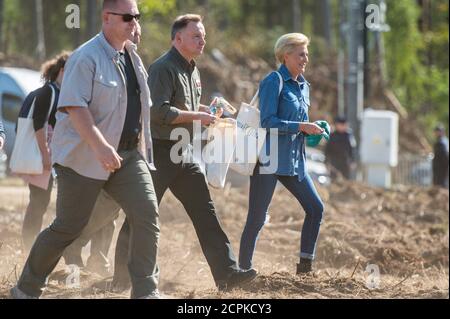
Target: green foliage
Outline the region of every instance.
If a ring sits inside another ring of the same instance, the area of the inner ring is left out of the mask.
[[[138,0],[139,7],[143,17],[141,21],[143,32],[142,44],[139,49],[144,61],[148,65],[170,47],[170,26],[175,16],[186,13],[198,13],[204,16],[207,33],[207,51],[217,47],[230,58],[245,56],[262,58],[274,66],[273,46],[277,38],[284,33],[300,31],[311,37],[310,53],[313,63],[330,63],[330,55],[337,50],[337,46],[344,44],[339,37],[339,17],[342,7],[347,1],[329,0],[332,31],[331,47],[322,34],[324,24],[322,10],[327,1],[323,0],[299,0],[301,16],[298,25],[300,30],[294,30],[294,19],[293,0]],[[424,17],[424,11],[415,0],[388,0],[387,22],[392,30],[384,34],[388,82],[404,106],[427,127],[432,127],[436,121],[448,122],[448,107],[449,63],[448,0],[432,0],[429,15]],[[72,50],[92,36],[87,32],[88,19],[87,1],[97,1],[97,7],[100,12],[101,0],[43,0],[44,9],[45,37],[47,58],[64,49]],[[37,43],[35,5],[35,0],[3,0],[4,7],[1,27],[2,39],[0,50],[11,55],[23,55],[32,58],[36,56],[35,52]],[[69,29],[65,28],[66,6],[71,3],[80,5],[81,21],[81,29]],[[433,22],[426,30],[420,27],[420,18]],[[95,32],[100,30],[100,15],[98,11]],[[37,67],[40,61],[36,61]]]
[[[174,9],[176,4],[176,0],[141,0],[138,2],[141,14],[142,14],[146,17],[150,17],[156,15],[160,15],[164,16],[170,14]]]
[[[431,136],[432,127],[438,122],[448,122],[449,99],[448,56],[448,1],[439,0],[434,2],[434,9],[432,15],[434,28],[423,32],[419,31],[419,19],[421,15],[420,7],[410,0],[388,1],[388,12],[387,21],[392,30],[385,34],[386,60],[389,82],[402,103],[412,114],[416,116],[426,129],[426,135]]]

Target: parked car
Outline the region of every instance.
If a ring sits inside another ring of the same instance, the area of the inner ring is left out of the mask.
[[[4,150],[7,156],[10,157],[15,139],[15,126],[20,109],[25,98],[30,92],[40,87],[43,83],[39,72],[30,69],[6,67],[0,67],[0,117],[2,120],[7,138],[5,143]]]
[[[323,152],[318,149],[314,148],[306,147],[306,164],[307,170],[313,181],[317,182],[322,185],[326,185],[330,184],[330,174],[328,169],[325,163],[325,156]]]

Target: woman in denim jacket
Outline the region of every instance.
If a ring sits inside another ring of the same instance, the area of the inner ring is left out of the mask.
[[[260,159],[250,179],[249,209],[246,223],[240,243],[240,266],[243,270],[252,268],[252,259],[259,233],[269,216],[268,210],[277,182],[280,181],[296,198],[302,206],[306,214],[301,232],[300,261],[297,265],[297,274],[307,273],[312,270],[312,262],[314,258],[320,225],[322,221],[324,206],[314,185],[306,170],[305,163],[305,136],[321,134],[324,130],[314,123],[309,123],[308,115],[309,101],[309,84],[303,77],[308,60],[308,48],[309,40],[305,35],[298,33],[291,33],[280,36],[275,45],[275,54],[277,61],[280,65],[278,72],[271,72],[260,84],[259,96],[260,106],[261,126],[267,130],[266,145],[265,151],[269,156],[270,161],[269,166]],[[280,80],[282,89],[279,94]]]

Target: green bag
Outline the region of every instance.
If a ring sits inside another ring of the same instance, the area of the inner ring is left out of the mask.
[[[318,135],[308,135],[306,138],[306,142],[308,147],[316,147],[320,142],[323,136],[326,140],[329,140],[330,130],[330,126],[326,121],[322,120],[315,122],[314,123],[325,130],[324,131],[323,133]]]

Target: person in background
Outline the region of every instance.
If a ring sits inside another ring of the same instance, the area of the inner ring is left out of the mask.
[[[272,72],[260,82],[259,92],[261,127],[268,130],[266,138],[266,154],[278,156],[278,166],[275,173],[265,171],[266,163],[257,163],[250,181],[249,209],[245,226],[241,237],[239,262],[241,269],[250,269],[253,265],[253,256],[260,231],[268,219],[269,214],[268,209],[278,181],[282,183],[295,197],[302,206],[306,214],[301,232],[299,260],[296,270],[296,275],[305,274],[312,271],[312,265],[315,255],[320,226],[322,222],[324,206],[320,197],[306,169],[305,136],[322,134],[325,130],[314,123],[310,123],[308,113],[310,103],[309,94],[309,84],[303,76],[309,61],[308,47],[310,40],[302,33],[289,33],[280,37],[275,44],[275,54],[279,67],[278,72]],[[270,154],[271,144],[278,142],[278,154]],[[278,129],[277,134],[271,134],[270,129]],[[280,80],[282,83],[282,89],[279,95]]]
[[[33,116],[33,124],[37,141],[42,157],[44,172],[48,177],[47,188],[42,188],[33,184],[31,176],[21,174],[20,176],[28,183],[29,191],[29,202],[25,214],[22,229],[22,236],[25,252],[29,251],[36,237],[40,231],[43,223],[43,217],[49,205],[53,184],[53,178],[51,172],[51,159],[50,148],[52,136],[52,132],[56,122],[56,114],[61,84],[64,76],[64,66],[69,57],[69,52],[63,52],[54,58],[44,63],[41,68],[42,77],[46,83],[37,91],[35,98]],[[50,104],[53,96],[53,105]]]
[[[5,139],[5,134],[2,121],[1,120],[0,118],[0,150],[2,150],[4,145]]]
[[[132,285],[131,298],[146,299],[160,299],[158,290],[159,270],[157,263],[157,255],[159,236],[159,218],[157,201],[148,162],[149,120],[151,100],[147,85],[141,81],[142,77],[137,75],[143,72],[142,62],[126,49],[127,40],[134,34],[140,15],[136,0],[104,0],[102,10],[102,32],[81,46],[72,54],[65,67],[65,75],[58,104],[57,120],[52,143],[52,158],[58,181],[58,193],[56,207],[56,217],[50,226],[40,233],[34,243],[17,284],[9,291],[14,299],[34,299],[40,297],[51,273],[58,263],[66,247],[79,237],[89,221],[98,196],[103,188],[120,206],[129,219],[130,235],[129,255],[127,255],[128,269]]]
[[[330,138],[326,145],[325,150],[326,162],[330,168],[331,174],[331,178],[335,179],[338,175],[342,175],[345,179],[351,179],[352,175],[352,170],[356,162],[355,154],[356,152],[356,141],[351,129],[348,127],[348,123],[345,117],[339,116],[335,118],[335,130],[330,134]]]
[[[433,180],[433,185],[448,188],[449,184],[449,142],[446,136],[445,131],[445,127],[441,124],[439,124],[435,127],[434,132],[436,139],[433,147],[434,151],[434,157],[432,162]]]

